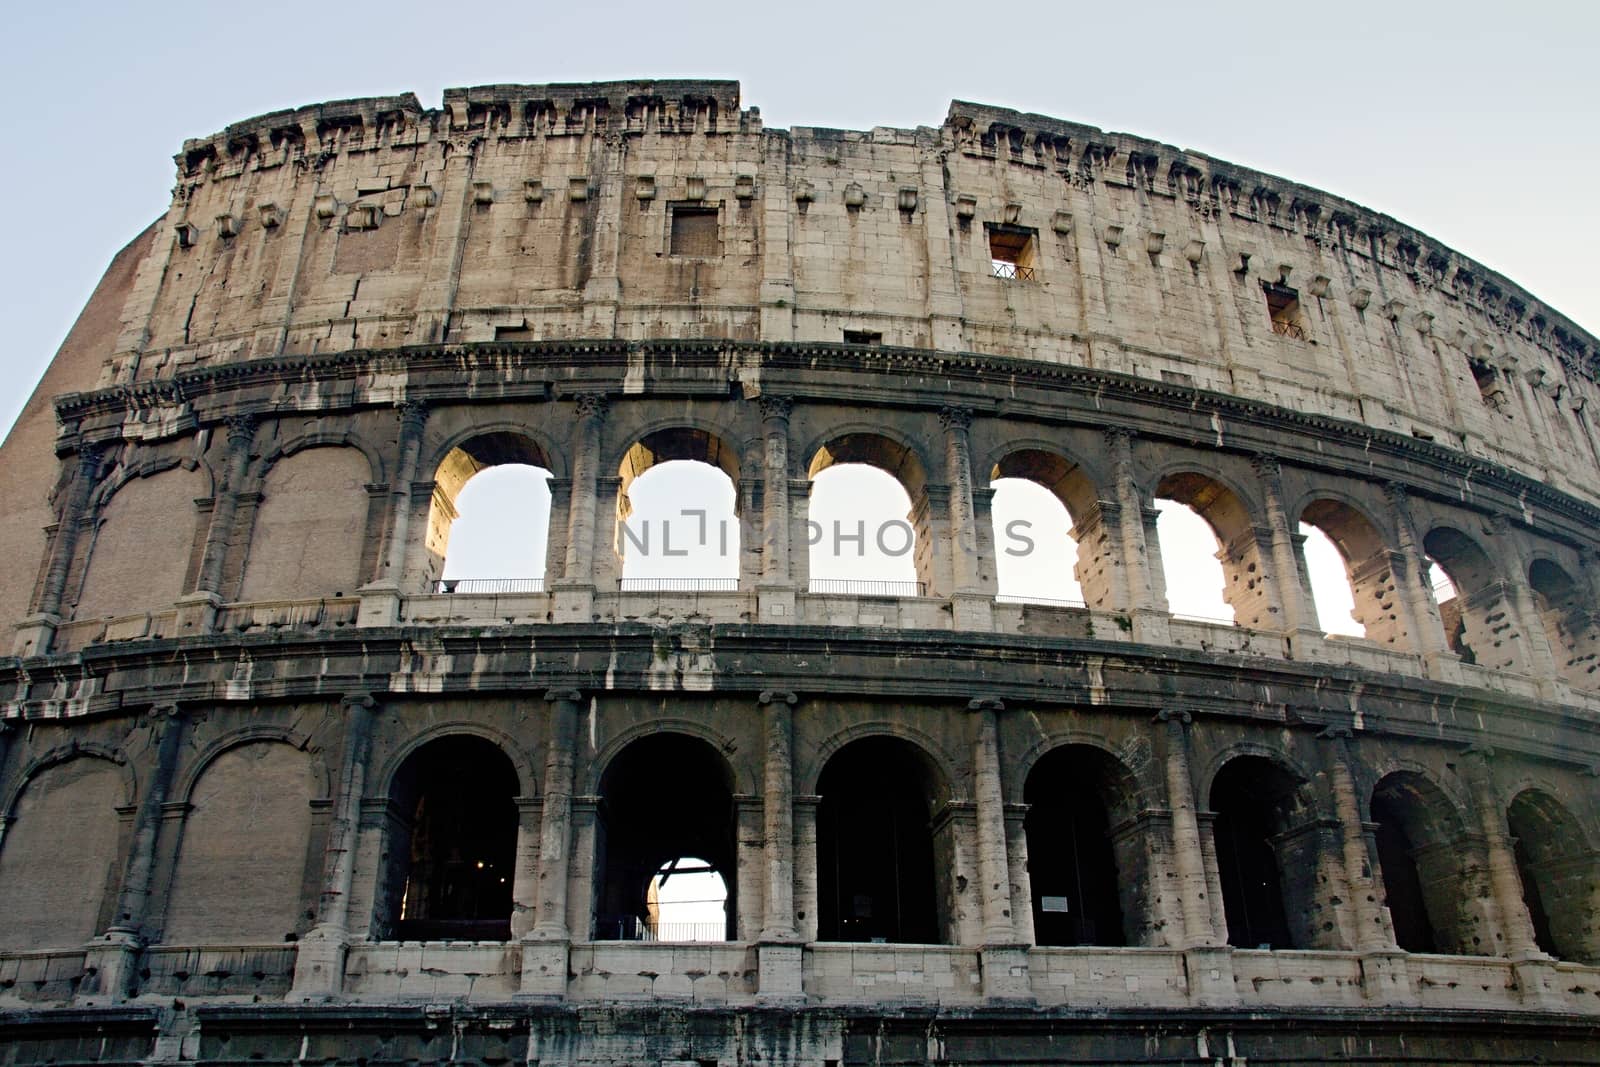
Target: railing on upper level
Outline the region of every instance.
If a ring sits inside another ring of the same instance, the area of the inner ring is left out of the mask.
[[[620,592],[738,592],[740,580],[736,577],[626,577],[618,580],[618,587]]]
[[[862,596],[901,597],[920,597],[925,595],[925,584],[919,581],[864,579],[827,579],[811,578],[809,584],[809,592],[816,594],[838,594]]]
[[[1065,598],[1052,598],[1021,594],[1000,594],[995,597],[996,603],[1003,603],[1041,606],[1059,608],[1083,608],[1088,607],[1083,599]]]
[[[544,593],[546,581],[542,578],[475,578],[471,579],[440,579],[435,584],[434,592],[438,594],[458,594],[462,595],[487,594]]]

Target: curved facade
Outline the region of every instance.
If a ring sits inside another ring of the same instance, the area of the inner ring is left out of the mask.
[[[573,1063],[1532,1062],[1600,1060],[1600,525],[1595,339],[1505,279],[1397,222],[1318,191],[1127,135],[957,101],[939,128],[767,131],[730,82],[643,82],[450,90],[436,112],[409,96],[339,102],[257,118],[183,147],[172,208],[115,261],[0,454],[0,617],[14,630],[14,657],[1,661],[0,1026],[22,1062],[374,1060]],[[705,462],[728,476],[739,527],[736,580],[630,582],[617,529],[634,479],[674,459]],[[812,579],[807,525],[813,480],[846,462],[878,466],[906,490],[916,580],[890,584]],[[543,467],[553,499],[544,575],[455,582],[442,572],[462,486],[503,463]],[[993,481],[1043,485],[1070,515],[1082,606],[998,594]],[[1155,501],[1188,505],[1216,534],[1232,625],[1169,612]],[[716,929],[670,930],[650,878],[688,857],[718,875],[727,897]],[[1331,637],[1320,628],[1302,545],[1312,526],[1342,555],[1362,636]]]

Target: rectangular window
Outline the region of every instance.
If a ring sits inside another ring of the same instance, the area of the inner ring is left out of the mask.
[[[693,205],[673,205],[671,209],[670,254],[676,256],[703,257],[716,257],[722,254],[718,225],[718,209],[714,207]]]
[[[994,277],[1011,280],[1028,281],[1036,280],[1035,263],[1037,242],[1035,229],[1003,224],[986,224],[991,258],[991,272]]]
[[[848,344],[863,345],[878,345],[882,343],[882,332],[845,329],[843,333],[843,341]]]
[[[1297,290],[1280,284],[1262,283],[1273,333],[1305,341],[1307,335]]]

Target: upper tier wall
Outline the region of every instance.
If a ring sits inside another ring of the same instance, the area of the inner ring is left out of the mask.
[[[766,131],[733,82],[631,82],[570,86],[496,86],[446,91],[441,110],[424,110],[412,95],[341,102],[260,117],[184,146],[174,199],[143,265],[100,385],[162,377],[195,366],[293,353],[493,339],[708,337],[836,342],[854,330],[896,345],[995,353],[1083,365],[1196,385],[1434,439],[1595,500],[1600,439],[1590,421],[1600,343],[1505,279],[1396,222],[1315,190],[1150,141],[1031,115],[957,102],[939,128]],[[995,278],[989,234],[1011,234],[1028,277]]]

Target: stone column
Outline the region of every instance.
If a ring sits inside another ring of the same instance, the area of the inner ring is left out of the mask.
[[[89,943],[85,967],[87,973],[95,976],[80,991],[88,998],[124,999],[130,990],[140,951],[145,945],[144,921],[152,888],[163,813],[180,754],[186,718],[176,705],[154,707],[146,716],[150,731],[149,748],[154,751],[154,766],[150,769],[148,785],[137,807],[131,841],[118,896],[115,915],[106,933]]]
[[[401,595],[406,581],[406,566],[411,546],[411,521],[414,508],[413,493],[416,481],[423,434],[428,416],[428,406],[420,401],[407,401],[399,406],[398,457],[395,476],[389,490],[387,537],[378,554],[378,571],[374,581],[360,589],[362,599],[358,626],[393,626],[399,623]]]
[[[1163,708],[1154,721],[1163,725],[1164,755],[1173,844],[1173,857],[1183,929],[1182,938],[1174,940],[1185,951],[1190,997],[1196,1004],[1211,1005],[1237,1003],[1238,995],[1233,986],[1231,952],[1213,924],[1212,881],[1209,868],[1214,867],[1214,858],[1208,864],[1207,851],[1201,839],[1189,762],[1189,745],[1186,727],[1193,721],[1190,712]]]
[[[1568,1010],[1562,991],[1557,988],[1554,960],[1540,949],[1525,899],[1503,804],[1495,787],[1491,765],[1494,750],[1476,745],[1465,753],[1464,766],[1485,846],[1491,894],[1493,898],[1502,955],[1511,961],[1520,997],[1528,1007],[1541,1010]]]
[[[1423,659],[1430,677],[1438,680],[1459,683],[1461,676],[1458,657],[1446,644],[1442,620],[1428,581],[1428,564],[1410,512],[1408,490],[1398,483],[1387,483],[1385,493],[1395,525],[1399,556],[1405,561],[1405,573],[1395,575],[1397,588],[1414,622],[1414,646]]]
[[[227,443],[227,458],[223,483],[212,513],[212,522],[208,531],[198,585],[199,592],[220,595],[228,545],[232,532],[240,495],[243,491],[258,421],[255,415],[246,413],[230,416],[225,420]]]
[[[1388,908],[1383,905],[1381,885],[1374,875],[1374,865],[1353,772],[1354,759],[1350,749],[1353,732],[1349,727],[1330,726],[1317,736],[1328,744],[1322,749],[1328,773],[1340,832],[1342,861],[1355,929],[1352,948],[1362,956],[1363,993],[1374,1003],[1395,1004],[1415,1003],[1416,995],[1404,954],[1396,945]]]
[[[791,573],[791,526],[789,492],[789,421],[793,405],[792,397],[764,395],[758,399],[763,421],[764,441],[762,481],[762,574],[758,588],[759,616],[762,621],[791,622],[795,612],[795,587]]]
[[[1012,916],[1012,894],[998,734],[998,715],[1005,707],[999,699],[972,699],[967,706],[976,721],[972,752],[978,862],[982,916],[982,972],[984,997],[991,999],[1017,999],[1032,996],[1028,975],[1027,944],[1019,942]]]
[[[943,407],[939,417],[944,431],[945,473],[949,491],[949,521],[952,595],[956,629],[986,631],[993,629],[993,589],[985,589],[980,578],[982,573],[970,452],[969,430],[974,413],[969,407]]]
[[[535,925],[523,941],[522,994],[559,997],[565,996],[570,932],[567,920],[571,849],[575,745],[581,696],[577,691],[552,689],[544,695],[550,709],[547,734]]]
[[[362,800],[364,796],[377,704],[370,694],[359,692],[346,695],[341,701],[344,736],[323,861],[323,872],[316,924],[299,945],[292,994],[295,998],[325,998],[342,993],[345,961],[348,953],[350,902],[354,878]]]
[[[1134,473],[1131,452],[1131,433],[1125,430],[1112,429],[1105,435],[1112,462],[1120,547],[1127,592],[1125,601],[1132,620],[1132,636],[1135,641],[1157,644],[1171,643],[1164,597],[1157,597],[1158,584],[1147,541],[1144,517],[1146,509]]]
[[[99,478],[104,452],[99,446],[80,445],[76,463],[61,514],[50,542],[48,560],[36,611],[18,627],[14,640],[14,654],[18,656],[41,655],[50,652],[56,627],[60,622],[65,588],[75,555],[80,531],[91,521],[88,512],[91,495]]]
[[[793,708],[798,698],[792,691],[762,691],[757,701],[763,708],[765,749],[763,807],[766,879],[764,889],[764,918],[758,951],[759,969],[759,992],[762,997],[799,997],[802,993],[802,956],[796,927],[794,890],[796,879],[793,769]]]
[[[1010,877],[1012,920],[1018,943],[1030,946],[1037,942],[1033,916],[1031,882],[1028,865],[1028,850],[1026,830],[1026,817],[1029,807],[1025,804],[1007,804],[1005,808],[1005,821],[1006,843]]]
[[[1258,455],[1252,461],[1264,499],[1273,568],[1276,573],[1276,599],[1282,610],[1287,653],[1294,659],[1316,660],[1321,658],[1324,635],[1313,605],[1307,596],[1295,540],[1296,530],[1284,508],[1280,466],[1276,456]]]
[[[821,798],[813,793],[794,796],[795,873],[794,884],[794,901],[797,936],[802,943],[816,942],[818,932],[818,910],[819,906],[817,814]]]
[[[537,880],[539,868],[539,853],[542,830],[542,797],[525,795],[514,798],[518,811],[515,863],[512,879],[512,901],[511,936],[513,940],[521,940],[530,932],[537,917]]]
[[[1511,603],[1518,618],[1520,634],[1526,650],[1526,664],[1542,695],[1549,699],[1558,699],[1558,673],[1549,634],[1545,627],[1542,613],[1538,610],[1528,576],[1529,566],[1518,545],[1508,519],[1503,515],[1495,515],[1490,519],[1497,551],[1502,554],[1502,568]]]
[[[556,621],[590,622],[595,589],[593,577],[601,431],[607,412],[606,398],[601,394],[587,393],[576,396],[576,423],[573,433],[571,454],[572,472],[565,559],[562,579],[554,588]]]

